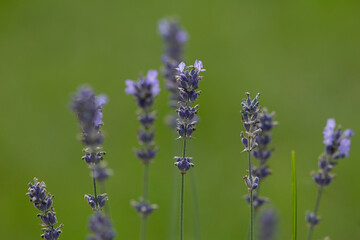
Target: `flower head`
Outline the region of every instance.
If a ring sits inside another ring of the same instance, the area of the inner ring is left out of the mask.
[[[108,217],[102,214],[97,212],[90,219],[89,224],[89,228],[92,233],[92,235],[88,236],[87,240],[110,240],[114,239],[115,235],[115,233],[112,227],[111,221],[108,218]]]
[[[154,97],[159,94],[160,90],[159,86],[159,82],[157,78],[158,74],[156,70],[149,70],[146,77],[140,77],[137,82],[131,80],[127,80],[125,81],[126,87],[125,92],[130,95],[134,95],[136,99],[139,106],[139,107],[144,108],[150,108],[152,105],[154,101]]]

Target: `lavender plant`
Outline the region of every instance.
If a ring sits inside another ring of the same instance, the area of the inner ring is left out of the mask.
[[[94,212],[93,216],[90,219],[89,228],[92,233],[88,238],[88,240],[111,240],[115,237],[115,233],[111,226],[111,222],[108,216],[102,213],[102,209],[108,200],[108,197],[106,193],[98,194],[97,183],[99,183],[104,187],[104,181],[111,175],[111,171],[107,168],[103,158],[106,153],[102,150],[103,136],[99,128],[103,125],[102,116],[103,118],[102,108],[107,102],[107,97],[103,95],[96,96],[93,90],[88,87],[80,87],[77,92],[72,98],[71,107],[78,119],[81,130],[82,130],[81,139],[85,147],[83,151],[85,154],[82,158],[88,165],[91,170],[94,195],[86,194],[85,198]]]
[[[326,126],[323,132],[324,137],[325,151],[319,156],[318,160],[318,164],[319,168],[317,173],[313,172],[313,179],[318,186],[318,190],[317,195],[315,206],[313,212],[307,212],[306,217],[306,221],[308,222],[309,230],[307,239],[310,240],[312,237],[313,230],[315,226],[319,223],[320,219],[318,215],[320,200],[322,195],[323,189],[331,183],[335,175],[331,173],[332,169],[337,165],[340,159],[347,157],[349,157],[349,154],[351,142],[351,138],[354,134],[351,129],[347,129],[343,132],[341,126],[336,127],[336,123],[334,119],[330,118],[327,122]]]
[[[164,77],[166,89],[170,92],[170,99],[169,103],[170,107],[176,109],[178,105],[177,103],[181,100],[178,90],[178,86],[176,78],[177,71],[176,68],[183,59],[184,46],[188,39],[188,34],[185,32],[177,21],[173,19],[161,19],[158,24],[158,29],[160,34],[163,39],[164,43],[164,54],[162,57],[163,66],[162,73]],[[174,116],[170,116],[168,122],[170,126],[176,127],[176,120]]]
[[[252,101],[249,94],[251,93],[246,92],[247,98],[248,99],[244,99],[241,105],[243,109],[241,110],[242,116],[242,121],[246,132],[247,138],[242,131],[241,134],[241,138],[243,144],[245,148],[242,152],[248,152],[248,163],[249,167],[248,172],[249,175],[244,176],[243,178],[250,194],[249,198],[250,206],[250,240],[254,240],[254,205],[253,192],[258,186],[259,181],[259,177],[254,176],[252,169],[251,160],[251,153],[258,145],[256,139],[263,130],[259,127],[259,122],[258,115],[260,110],[259,107],[258,97],[260,96],[259,92]]]
[[[260,188],[261,182],[271,174],[271,171],[267,163],[272,154],[273,148],[269,148],[269,144],[271,143],[272,137],[271,131],[278,123],[273,120],[275,113],[269,113],[265,107],[261,112],[258,113],[258,128],[262,129],[262,131],[255,139],[257,146],[252,152],[252,154],[259,162],[258,166],[253,166],[252,170],[252,174],[260,179],[258,183],[256,191],[253,192],[253,201],[254,209],[256,210],[266,202],[269,200],[264,197],[260,197]],[[248,194],[245,199],[250,203],[250,197]]]
[[[186,156],[186,142],[191,139],[192,134],[195,130],[195,126],[197,122],[194,120],[195,116],[198,112],[199,105],[193,106],[199,96],[201,91],[197,91],[199,82],[203,77],[198,75],[203,71],[207,71],[203,68],[203,64],[200,60],[196,60],[194,64],[190,66],[186,67],[185,63],[181,62],[176,69],[178,71],[178,75],[176,75],[177,84],[180,98],[179,104],[179,108],[177,110],[178,114],[177,123],[177,132],[179,136],[178,139],[182,139],[183,143],[182,156],[176,156],[175,159],[176,160],[175,165],[179,170],[181,174],[181,183],[180,224],[180,240],[184,239],[183,238],[183,226],[184,204],[184,186],[185,174],[190,168],[194,166],[192,162],[192,158]]]
[[[258,228],[258,240],[270,240],[274,239],[276,234],[278,222],[278,217],[276,211],[273,209],[269,208],[262,211],[261,212],[259,217]]]
[[[30,197],[30,201],[35,205],[33,206],[42,212],[36,215],[40,218],[43,223],[41,224],[43,233],[40,237],[49,240],[57,240],[62,232],[60,228],[62,228],[64,224],[60,224],[56,229],[55,226],[57,222],[56,214],[53,207],[52,208],[54,196],[47,192],[46,185],[43,181],[39,182],[37,178],[34,178],[34,183],[29,183],[28,191],[30,191],[25,194]]]
[[[157,78],[158,74],[157,70],[149,70],[146,77],[140,77],[137,82],[130,80],[126,80],[126,86],[125,92],[130,95],[133,95],[136,102],[139,108],[138,115],[138,119],[141,125],[141,126],[138,132],[138,139],[141,147],[136,152],[137,157],[139,158],[144,165],[144,173],[143,196],[141,197],[139,202],[131,201],[131,205],[135,208],[142,218],[140,237],[140,239],[146,239],[146,222],[147,218],[158,206],[149,203],[148,198],[149,170],[149,165],[156,155],[157,151],[154,141],[154,133],[153,124],[155,120],[155,114],[152,110],[152,107],[155,97],[160,93],[159,82]]]

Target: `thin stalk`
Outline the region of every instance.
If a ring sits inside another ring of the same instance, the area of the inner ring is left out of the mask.
[[[184,219],[183,221],[184,209],[184,180],[185,174],[183,173],[180,175],[182,176],[181,187],[181,194],[180,199],[181,197],[180,204],[180,240],[183,240],[183,225]],[[183,159],[185,159],[186,153],[186,136],[185,134],[183,141]],[[185,123],[185,131],[186,133],[187,126]]]
[[[141,225],[141,229],[140,240],[145,240],[146,238],[146,219],[147,221],[146,217],[142,217]]]
[[[314,215],[316,218],[317,214],[318,210],[319,210],[319,206],[322,194],[323,187],[319,187],[317,195],[317,197],[314,210]],[[311,240],[312,239],[312,235],[314,226],[312,225],[310,225],[308,235],[307,240]]]
[[[95,200],[95,204],[96,208],[94,208],[98,210],[98,206],[97,193],[97,189],[95,175],[95,166],[96,166],[94,163],[92,170],[93,185]]]
[[[182,178],[181,189],[181,205],[180,222],[180,240],[183,240],[183,234],[184,230],[183,227],[184,207],[184,174],[181,174]]]
[[[144,166],[144,176],[143,193],[143,201],[147,201],[148,197],[148,189],[149,167],[149,163],[145,163]],[[140,240],[145,240],[146,238],[146,217],[143,216],[141,222],[141,227]]]
[[[254,238],[254,215],[253,198],[253,193],[251,188],[250,195],[250,240],[253,240]],[[252,176],[251,159],[251,152],[250,149],[248,153],[249,163],[249,174],[250,180],[252,183]]]

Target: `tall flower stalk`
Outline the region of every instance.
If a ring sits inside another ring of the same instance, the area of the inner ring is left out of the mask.
[[[40,218],[43,223],[40,225],[43,227],[42,231],[44,232],[40,237],[49,240],[55,240],[59,239],[59,237],[62,231],[59,229],[63,227],[63,224],[60,224],[56,229],[55,226],[57,222],[56,214],[53,207],[52,208],[54,196],[47,192],[46,188],[46,184],[43,182],[39,182],[37,178],[34,178],[34,183],[29,183],[28,193],[27,191],[26,195],[30,197],[30,202],[32,202],[35,208],[42,212],[36,215]]]
[[[178,86],[176,78],[177,71],[176,68],[183,60],[184,46],[188,39],[188,35],[186,31],[183,30],[178,21],[174,19],[161,19],[158,24],[158,29],[164,43],[164,54],[162,58],[163,65],[162,72],[165,82],[166,89],[170,92],[169,101],[169,107],[176,109],[178,105],[177,103],[181,100],[178,90]],[[175,128],[176,126],[176,121],[175,116],[171,115],[168,122],[169,125]]]
[[[187,33],[176,19],[170,18],[160,19],[158,23],[158,31],[163,40],[164,52],[162,59],[163,65],[162,72],[165,82],[166,90],[170,92],[169,99],[169,107],[174,110],[179,106],[177,105],[180,98],[176,78],[177,71],[176,68],[184,58],[184,48],[189,38]],[[200,240],[201,238],[200,220],[199,216],[197,187],[195,173],[191,171],[191,177],[190,179],[193,193],[192,198],[194,209],[195,239]],[[175,188],[178,184],[177,172],[174,169],[173,176],[173,182],[171,220],[169,231],[170,238],[174,238],[174,233],[176,228],[177,214],[177,208],[176,206],[178,197],[178,193]],[[172,130],[176,129],[176,118],[175,110],[166,116],[166,123]],[[174,144],[175,150],[178,145]]]
[[[93,189],[94,193],[85,195],[85,198],[94,212],[93,216],[89,219],[89,228],[92,234],[88,236],[88,240],[111,240],[115,237],[115,233],[111,226],[111,222],[107,214],[102,214],[102,209],[108,200],[108,197],[106,193],[99,193],[97,186],[97,182],[104,186],[104,181],[111,175],[111,171],[107,169],[106,164],[103,160],[103,158],[106,153],[102,150],[103,136],[99,128],[103,125],[102,116],[103,118],[102,107],[107,103],[107,97],[103,95],[96,96],[93,90],[88,87],[80,87],[77,92],[72,98],[71,107],[78,119],[79,124],[82,131],[81,136],[82,142],[85,146],[83,150],[85,154],[82,158],[88,165],[91,171]]]
[[[351,129],[342,130],[341,126],[336,127],[336,123],[334,119],[330,118],[327,122],[326,126],[323,132],[324,137],[325,151],[319,156],[318,160],[318,164],[319,168],[317,173],[313,172],[313,179],[318,186],[318,190],[315,205],[313,212],[307,212],[306,216],[306,220],[308,223],[309,229],[307,239],[311,240],[314,227],[319,223],[320,219],[318,215],[319,208],[320,202],[324,188],[330,184],[335,176],[335,175],[331,173],[332,169],[337,165],[340,159],[347,157],[349,157],[349,154],[351,142],[351,138],[354,134]]]
[[[155,120],[155,114],[152,110],[152,107],[155,97],[160,93],[159,82],[157,78],[158,74],[157,70],[149,70],[146,77],[140,77],[137,82],[130,80],[126,80],[126,86],[125,92],[128,94],[133,95],[136,102],[139,108],[138,113],[138,119],[141,125],[141,126],[138,132],[138,139],[141,147],[136,152],[137,157],[140,159],[142,164],[144,164],[144,173],[143,196],[141,197],[139,202],[131,201],[131,205],[135,208],[142,218],[140,234],[140,239],[142,240],[146,239],[146,222],[147,218],[157,207],[157,205],[150,204],[148,198],[149,172],[149,165],[156,155],[157,151],[154,140],[154,133],[153,124]]]
[[[258,165],[252,167],[252,174],[260,179],[256,191],[253,192],[253,201],[254,209],[257,210],[266,202],[269,200],[264,197],[260,197],[260,186],[263,181],[271,174],[271,170],[270,170],[268,165],[268,161],[271,156],[274,149],[269,147],[272,139],[272,135],[271,132],[274,126],[278,124],[274,119],[275,112],[269,113],[265,108],[258,113],[258,124],[257,122],[258,128],[262,128],[262,132],[255,138],[256,143],[258,144],[256,148],[252,151],[252,155],[258,160]],[[250,203],[250,197],[248,194],[245,199]]]
[[[244,176],[245,183],[248,188],[249,193],[250,211],[250,240],[254,240],[254,200],[253,191],[258,187],[259,179],[257,176],[254,176],[251,161],[251,153],[258,145],[256,138],[258,137],[262,130],[259,126],[259,122],[258,115],[260,110],[259,106],[258,97],[261,95],[258,93],[255,98],[251,101],[250,93],[246,93],[247,97],[241,104],[243,109],[241,110],[242,116],[242,120],[246,133],[245,131],[246,137],[242,131],[241,134],[242,142],[245,148],[243,151],[248,153],[248,167],[249,165],[248,173],[249,175]]]
[[[192,135],[195,130],[196,121],[194,120],[195,116],[198,112],[199,105],[193,106],[201,92],[197,90],[199,82],[203,77],[198,75],[204,71],[202,62],[197,59],[193,65],[186,67],[185,63],[181,62],[176,69],[178,71],[178,75],[176,75],[177,84],[180,98],[178,102],[179,106],[177,110],[178,115],[177,122],[177,132],[179,136],[178,139],[182,140],[183,144],[181,156],[176,156],[175,159],[176,160],[175,165],[180,170],[181,178],[180,205],[180,240],[183,240],[184,228],[183,229],[184,222],[184,199],[185,177],[186,172],[195,165],[192,162],[192,157],[187,157],[186,154],[187,140],[190,140]]]

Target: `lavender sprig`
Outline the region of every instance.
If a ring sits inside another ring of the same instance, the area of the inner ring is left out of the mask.
[[[261,197],[259,196],[260,192],[260,184],[265,178],[271,174],[271,170],[269,168],[267,163],[272,154],[273,149],[269,148],[269,144],[271,143],[272,137],[271,131],[278,123],[273,120],[275,113],[268,113],[267,109],[264,108],[261,112],[258,113],[258,127],[262,129],[262,132],[257,136],[255,140],[258,145],[257,148],[252,151],[252,155],[259,161],[259,166],[253,166],[252,170],[252,174],[260,179],[256,190],[253,194],[253,199],[254,209],[256,210],[266,202],[268,201],[268,198]],[[248,194],[245,199],[250,203],[250,198]]]
[[[149,203],[148,198],[148,189],[149,179],[148,181],[149,164],[156,155],[157,151],[154,140],[154,133],[153,124],[155,120],[155,114],[152,110],[152,107],[155,97],[160,93],[159,82],[157,78],[158,74],[157,70],[149,70],[146,77],[140,77],[137,82],[130,80],[125,81],[127,87],[124,91],[128,94],[133,95],[136,102],[139,108],[138,115],[138,119],[141,125],[138,134],[138,138],[141,148],[136,151],[136,155],[144,165],[144,176],[143,195],[138,202],[132,200],[131,204],[142,217],[140,239],[146,239],[146,220],[148,215],[150,215],[157,206]]]
[[[315,226],[319,223],[320,219],[318,215],[319,206],[322,194],[323,188],[329,185],[332,181],[335,175],[331,173],[332,169],[338,164],[338,160],[349,156],[350,147],[351,143],[351,138],[354,134],[351,129],[342,130],[341,126],[336,127],[336,123],[334,119],[330,118],[327,122],[326,126],[323,132],[324,137],[325,151],[319,156],[318,163],[319,168],[317,173],[313,172],[313,179],[318,186],[318,191],[315,206],[313,212],[307,212],[306,217],[306,221],[308,222],[309,230],[307,239],[310,240],[312,237],[312,233]]]
[[[111,170],[107,169],[107,165],[103,160],[103,158],[106,153],[102,150],[103,136],[99,128],[103,125],[102,116],[103,118],[102,108],[107,102],[107,97],[103,95],[96,96],[93,90],[88,87],[80,87],[77,92],[72,98],[71,107],[78,119],[81,130],[82,130],[81,139],[85,146],[83,150],[85,154],[82,158],[88,165],[91,170],[93,183],[94,195],[86,194],[85,197],[90,207],[93,209],[94,213],[90,220],[90,230],[92,231],[92,235],[88,236],[89,240],[97,239],[106,240],[110,240],[114,238],[114,232],[111,226],[111,222],[108,216],[102,214],[101,211],[106,204],[108,197],[106,193],[98,194],[97,187],[97,182],[101,184],[104,190],[104,182],[111,174]]]
[[[276,234],[278,222],[278,218],[277,214],[274,209],[269,208],[271,209],[266,209],[261,212],[259,218],[258,235],[258,239],[261,240],[269,240],[274,239]]]
[[[186,67],[185,63],[181,62],[176,69],[178,71],[178,75],[176,75],[177,84],[180,98],[178,103],[179,107],[177,110],[178,114],[177,123],[177,132],[179,136],[178,139],[183,140],[183,145],[182,156],[176,156],[175,159],[176,160],[175,165],[179,170],[181,174],[182,178],[181,186],[180,221],[180,240],[184,239],[183,238],[183,223],[184,201],[184,177],[186,173],[190,168],[194,166],[192,162],[192,158],[186,156],[186,141],[191,139],[192,133],[196,130],[195,126],[197,122],[194,120],[195,116],[198,112],[199,105],[193,106],[200,94],[200,91],[197,90],[199,82],[203,77],[198,75],[203,71],[207,71],[203,68],[203,63],[197,59],[194,64],[190,66]]]
[[[260,110],[259,107],[258,97],[260,96],[259,92],[256,96],[252,101],[250,97],[250,93],[246,92],[247,98],[246,100],[245,98],[241,104],[243,109],[241,110],[242,116],[242,121],[246,132],[247,138],[242,131],[241,134],[241,139],[243,144],[245,148],[242,152],[248,152],[248,161],[249,167],[248,172],[249,176],[244,176],[243,178],[250,194],[250,240],[254,240],[254,212],[253,191],[258,187],[259,179],[256,175],[255,178],[252,173],[251,156],[251,151],[255,149],[258,145],[256,138],[258,137],[262,130],[259,126],[259,122],[258,115]]]
[[[179,95],[177,82],[176,77],[177,72],[176,68],[183,59],[184,46],[188,39],[188,34],[181,27],[178,21],[171,19],[161,19],[158,24],[158,29],[161,36],[164,42],[164,54],[162,57],[163,66],[162,73],[165,79],[165,84],[166,88],[170,93],[170,100],[169,104],[173,109],[177,108],[177,103],[181,100]],[[176,127],[176,123],[175,118],[171,115],[169,122],[168,122],[170,126]]]
[[[25,195],[29,196],[30,200],[34,205],[42,213],[36,214],[40,218],[43,223],[41,224],[43,233],[40,237],[49,240],[57,240],[62,232],[61,229],[64,226],[61,223],[56,229],[55,226],[57,222],[56,214],[53,207],[52,208],[54,196],[47,192],[46,188],[46,184],[43,182],[39,182],[37,178],[34,178],[34,183],[29,183],[28,191]]]

